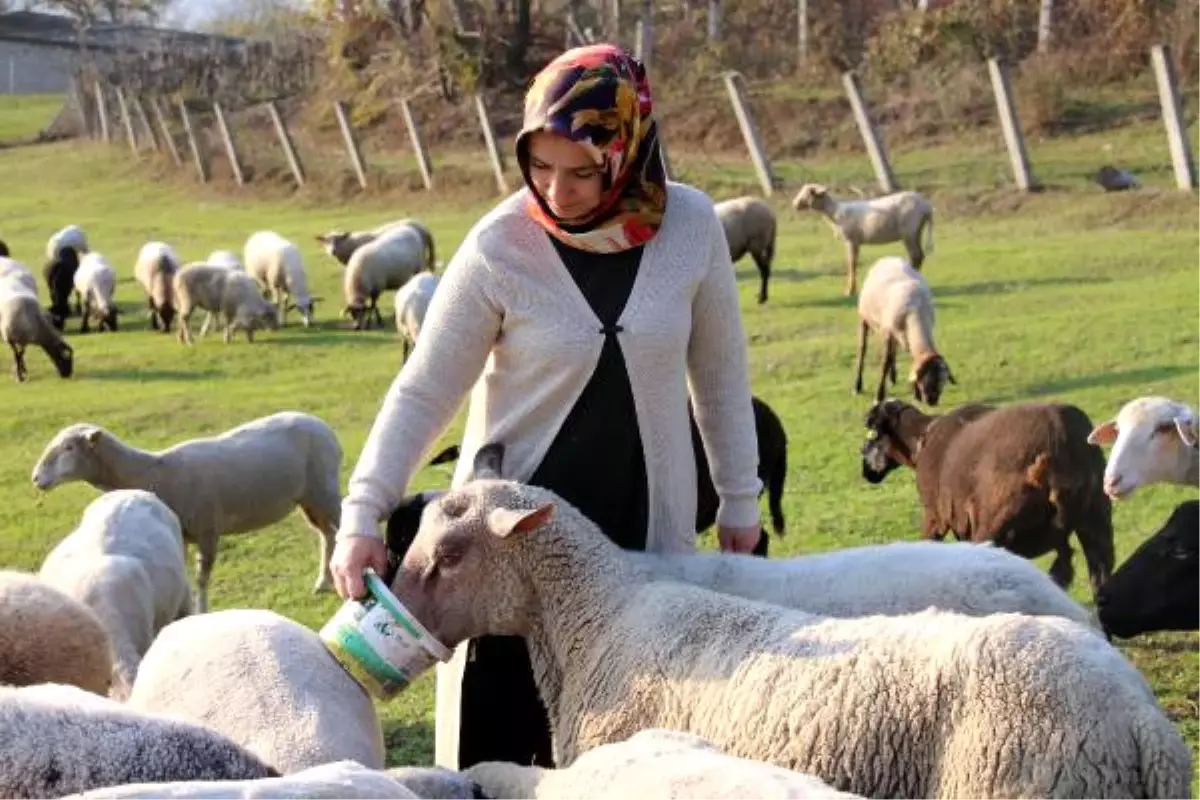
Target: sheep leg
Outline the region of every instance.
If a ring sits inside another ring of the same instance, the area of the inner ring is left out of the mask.
[[[85,301],[80,311],[81,320],[79,332],[81,334],[89,333],[89,320],[91,313],[90,301]]]
[[[760,290],[757,303],[762,304],[766,302],[768,298],[768,285],[771,269],[770,259],[756,252],[751,254],[760,275]]]
[[[905,245],[910,259],[910,263],[914,269],[919,271],[923,263],[924,255],[920,242],[921,232],[924,226],[923,223],[915,233],[913,238],[905,240]]]
[[[1049,575],[1056,584],[1065,590],[1073,582],[1074,572],[1072,563],[1073,551],[1067,539],[1063,537],[1060,544],[1055,548],[1057,555],[1049,570]]]
[[[1094,599],[1100,589],[1111,576],[1115,559],[1113,547],[1113,535],[1111,518],[1107,513],[1098,517],[1094,525],[1081,526],[1076,530],[1085,558]]]
[[[189,345],[193,344],[190,327],[190,321],[192,310],[189,308],[180,314],[179,326],[177,335],[180,342]]]
[[[313,588],[313,593],[330,592],[333,586],[330,564],[331,555],[335,545],[335,537],[337,530],[337,521],[340,514],[340,508],[336,515],[327,510],[337,506],[337,501],[328,497],[325,502],[301,502],[301,511],[309,524],[321,536],[318,575]]]
[[[847,241],[846,246],[847,268],[847,282],[844,294],[851,297],[856,294],[857,274],[859,251],[858,245],[853,242]]]
[[[151,330],[159,330],[159,324],[157,308],[155,307],[153,299],[148,297],[147,302],[149,310],[149,319]]]
[[[214,314],[210,311],[206,311],[206,316],[199,333],[201,337],[207,336],[209,330],[214,320]]]
[[[27,372],[24,358],[25,348],[14,343],[10,343],[14,358],[14,375],[17,382],[24,382],[27,376]]]
[[[868,330],[868,323],[860,318],[858,334],[858,346],[856,362],[856,377],[853,392],[856,396],[862,392],[864,361],[867,348]]]
[[[205,545],[202,539],[196,538],[197,544],[195,559],[197,575],[196,579],[197,587],[194,608],[195,613],[206,613],[208,609],[208,588],[212,571],[217,555],[217,547],[216,536],[211,536],[211,544]]]
[[[896,355],[896,347],[894,339],[888,335],[885,339],[885,343],[881,366],[881,370],[880,379],[876,394],[876,403],[882,402],[886,399],[887,393],[887,379],[889,371],[893,366]]]

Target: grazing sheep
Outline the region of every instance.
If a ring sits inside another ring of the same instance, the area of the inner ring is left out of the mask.
[[[190,326],[191,315],[197,308],[206,310],[208,315],[201,329],[201,336],[206,335],[211,321],[215,314],[225,317],[224,336],[226,342],[231,342],[235,330],[244,330],[248,341],[252,342],[255,329],[278,328],[278,310],[263,297],[258,283],[246,273],[219,266],[202,263],[193,263],[185,266],[177,272],[173,280],[173,289],[180,314],[179,339],[181,343],[193,344]]]
[[[369,231],[355,231],[349,232],[336,230],[317,236],[316,240],[321,244],[328,254],[337,260],[343,267],[348,265],[350,258],[358,248],[391,231],[404,228],[415,230],[422,238],[425,245],[426,269],[433,271],[436,266],[436,254],[433,236],[427,227],[416,219],[407,218],[383,224]]]
[[[760,276],[759,304],[766,303],[768,296],[768,285],[775,248],[776,236],[776,218],[770,206],[760,198],[748,196],[715,203],[715,211],[722,224],[729,245],[731,260],[735,263],[748,253],[752,256]]]
[[[437,276],[430,272],[421,272],[408,280],[395,294],[395,319],[397,330],[403,341],[403,360],[406,361],[411,347],[415,345],[429,305],[436,290],[439,280]]]
[[[342,313],[353,318],[355,331],[369,326],[373,318],[382,327],[382,319],[377,306],[378,296],[385,291],[401,288],[410,278],[427,268],[426,245],[422,236],[412,228],[401,227],[379,236],[356,250],[350,258],[343,277],[343,287],[345,306]]]
[[[86,233],[79,225],[68,225],[56,232],[48,239],[45,252],[46,260],[54,260],[64,248],[71,248],[80,255],[86,254],[89,250],[89,245]]]
[[[307,280],[302,254],[296,245],[273,231],[259,231],[249,236],[244,249],[244,261],[246,272],[268,291],[277,306],[278,320],[280,326],[286,325],[286,311],[292,307],[301,313],[304,327],[312,325],[316,299],[308,293]]]
[[[32,272],[22,263],[14,259],[4,256],[0,256],[0,291],[3,291],[3,282],[14,282],[23,287],[37,296],[37,282]]]
[[[580,800],[619,800],[632,797],[690,798],[836,798],[859,797],[837,791],[818,778],[755,760],[725,754],[699,736],[674,730],[649,727],[622,741],[604,744],[586,752],[565,768],[551,769],[500,762],[480,762],[463,771],[480,786],[486,796],[494,798],[572,798]]]
[[[1139,672],[1095,631],[1066,619],[1009,614],[974,617],[932,610],[902,616],[824,617],[650,577],[576,509],[548,490],[507,481],[474,480],[431,504],[391,589],[435,639],[450,647],[483,635],[524,635],[529,645],[533,672],[551,722],[556,764],[570,765],[586,751],[656,726],[694,733],[728,754],[812,774],[838,790],[876,797],[1173,797],[1187,794],[1192,775],[1189,749]]]
[[[119,311],[113,298],[117,280],[116,271],[104,256],[96,252],[91,252],[83,257],[74,276],[74,288],[82,300],[80,333],[89,333],[89,319],[94,315],[99,320],[99,329],[102,333],[106,329],[116,332],[118,328],[118,318]]]
[[[333,586],[328,564],[340,518],[339,473],[343,451],[332,429],[323,420],[305,413],[286,411],[255,419],[215,436],[191,439],[154,453],[129,446],[107,430],[90,423],[77,423],[61,429],[47,446],[32,471],[34,487],[44,492],[66,482],[85,481],[101,491],[142,488],[154,492],[180,519],[184,540],[196,546],[197,579],[196,612],[207,612],[207,590],[221,536],[259,530],[282,520],[297,506],[321,539],[318,579],[313,591],[327,591]]]
[[[836,235],[844,241],[846,247],[847,271],[846,296],[854,296],[856,289],[859,248],[864,244],[880,244],[903,241],[911,263],[915,269],[920,270],[926,254],[933,253],[933,209],[929,201],[922,195],[913,191],[904,191],[866,200],[839,200],[830,195],[826,187],[818,184],[805,184],[798,192],[792,203],[795,210],[814,209],[824,216]],[[925,249],[921,248],[923,230],[925,234]]]
[[[887,397],[887,382],[890,373],[892,383],[896,383],[896,352],[898,347],[910,353],[914,363],[907,378],[915,398],[936,407],[946,384],[956,382],[945,359],[937,352],[933,338],[935,315],[932,293],[922,274],[902,258],[893,256],[879,259],[870,267],[857,303],[859,324],[854,393],[861,394],[864,362],[869,330],[874,330],[881,339],[883,347],[880,377],[875,402],[881,402]]]
[[[1167,521],[1155,534],[1145,541],[1124,561],[1098,593],[1096,599],[1099,621],[1106,635],[1128,638],[1152,631],[1171,630],[1195,631],[1200,627],[1200,501],[1190,500],[1176,506]]]
[[[1144,396],[1126,403],[1114,418],[1099,424],[1089,435],[1088,442],[1098,445],[1113,445],[1104,476],[1104,491],[1114,500],[1128,498],[1138,487],[1158,483],[1167,483],[1197,487],[1200,480],[1200,433],[1195,412],[1188,405],[1160,396]]]
[[[177,516],[152,493],[140,490],[117,490],[100,495],[88,505],[77,528],[56,545],[43,562],[38,578],[90,608],[102,622],[113,643],[114,657],[110,696],[125,701],[133,685],[142,658],[161,628],[190,613],[191,594],[186,575],[184,545]]]
[[[222,735],[195,724],[165,716],[138,713],[110,699],[93,695],[71,686],[46,684],[19,688],[0,687],[0,751],[0,796],[7,798],[52,798],[104,787],[133,783],[191,780],[230,780],[278,777],[279,773]]]
[[[50,302],[48,309],[51,321],[56,329],[61,331],[65,329],[65,321],[72,312],[70,301],[71,295],[75,292],[75,304],[74,313],[82,314],[82,299],[75,287],[75,277],[80,264],[80,253],[70,246],[63,246],[57,253],[43,268],[43,277],[47,286]]]
[[[213,266],[217,266],[236,271],[245,271],[245,268],[239,256],[231,250],[213,250],[206,258],[203,263]]]
[[[0,282],[0,340],[8,344],[13,354],[15,380],[24,382],[28,375],[24,355],[29,344],[35,344],[41,347],[54,364],[61,378],[69,378],[73,373],[73,350],[56,330],[50,316],[39,305],[36,292],[20,276],[14,277],[10,274],[10,278]]]
[[[140,249],[134,268],[135,278],[145,291],[150,312],[149,316],[152,329],[168,333],[176,311],[172,282],[175,274],[181,266],[181,261],[170,246],[162,242],[149,242]]]
[[[128,706],[141,711],[167,714],[201,724],[226,736],[286,774],[349,758],[370,769],[382,769],[386,753],[379,721],[372,701],[357,681],[331,655],[315,631],[268,610],[236,609],[189,617],[164,628],[146,654]]]
[[[1033,559],[1053,550],[1057,554],[1048,574],[1062,587],[1069,587],[1074,575],[1069,537],[1073,530],[1082,546],[1094,595],[1112,573],[1114,553],[1111,505],[1101,488],[1104,469],[1103,452],[1086,440],[1093,426],[1085,413],[1072,405],[1053,403],[1028,403],[997,407],[975,404],[960,407],[940,416],[928,416],[902,401],[890,400],[872,407],[865,418],[869,438],[862,450],[863,478],[877,484],[902,463],[915,471],[918,493],[924,510],[923,537],[940,540],[948,531],[960,539],[993,542],[1021,556]]]
[[[112,643],[101,621],[91,609],[59,590],[30,574],[5,570],[0,573],[0,685],[20,686],[47,683],[69,684],[97,694],[105,694],[109,688],[113,670]]]

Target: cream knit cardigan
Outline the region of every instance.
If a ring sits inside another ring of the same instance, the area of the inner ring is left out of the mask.
[[[478,448],[490,441],[505,445],[505,477],[520,481],[530,479],[597,365],[604,340],[600,322],[561,261],[548,236],[525,212],[526,188],[501,202],[472,228],[447,267],[429,308],[417,345],[387,392],[348,485],[338,536],[379,535],[379,524],[398,504],[421,460],[450,422],[468,391],[474,385],[453,486],[465,482]],[[689,390],[719,499],[718,525],[744,527],[758,523],[757,443],[749,388],[747,347],[729,249],[710,197],[693,187],[671,182],[663,226],[645,248],[632,291],[620,317],[618,338],[631,382],[649,483],[648,551],[683,552],[695,550],[696,476],[687,408]]]

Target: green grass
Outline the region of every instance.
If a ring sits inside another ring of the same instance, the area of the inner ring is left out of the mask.
[[[444,261],[490,201],[451,207],[417,193],[347,202],[317,201],[308,196],[256,202],[249,193],[192,187],[186,178],[149,180],[121,151],[86,145],[58,144],[0,152],[0,169],[8,187],[1,233],[17,257],[38,268],[46,236],[68,221],[81,224],[123,275],[117,295],[128,314],[119,335],[70,336],[77,353],[77,376],[62,382],[39,352],[30,354],[30,383],[0,382],[0,564],[35,569],[54,542],[73,527],[95,490],[79,484],[56,489],[39,505],[29,481],[30,469],[47,440],[62,426],[82,419],[100,423],[139,447],[158,448],[288,407],[315,413],[334,425],[346,452],[342,480],[348,477],[400,357],[393,333],[351,333],[337,318],[340,268],[318,251],[313,235],[333,226],[367,227],[387,219],[416,213],[433,229]],[[955,189],[949,179],[934,182],[939,210],[936,251],[924,268],[938,295],[937,341],[959,380],[944,402],[1053,399],[1077,403],[1098,423],[1138,394],[1161,393],[1197,402],[1197,231],[1195,198],[1156,188],[1137,194],[1105,195],[1079,181],[1027,198],[987,181],[971,189]],[[747,260],[738,269],[756,393],[778,409],[791,441],[785,508],[789,532],[771,546],[780,555],[915,538],[920,515],[910,474],[899,474],[876,488],[861,481],[858,456],[868,398],[850,396],[855,326],[852,302],[842,297],[841,249],[818,218],[783,212],[770,303],[756,306],[757,278]],[[263,334],[254,346],[208,338],[190,349],[143,327],[144,300],[131,279],[132,259],[145,240],[167,239],[189,260],[218,247],[239,250],[250,231],[273,227],[302,246],[319,304],[320,327]],[[318,551],[315,538],[296,513],[267,531],[226,538],[212,579],[212,608],[268,607],[315,628],[335,612],[336,598],[310,595]],[[1197,635],[1151,634],[1120,646],[1146,676],[1193,748],[1197,741]],[[392,763],[429,763],[432,758],[432,676],[382,707]],[[1124,559],[1192,490],[1155,486],[1116,506],[1117,560]],[[1093,167],[1098,139],[1086,138],[1034,152],[1064,177]],[[905,151],[897,169],[974,162],[974,142],[957,149],[944,145],[927,154]],[[752,183],[747,167],[722,166],[722,175],[680,155],[689,176],[721,190]],[[1157,126],[1122,132],[1130,152],[1164,151]],[[868,173],[863,158],[804,165],[805,170],[832,176]],[[414,489],[447,485],[451,470],[435,467],[419,474]],[[1091,604],[1082,557],[1077,552],[1074,597]],[[462,414],[437,447],[457,441]]]
[[[0,95],[0,144],[6,144],[33,139],[52,122],[64,104],[64,97],[60,95]]]

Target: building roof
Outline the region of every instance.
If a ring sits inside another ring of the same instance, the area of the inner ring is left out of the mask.
[[[106,49],[158,46],[177,46],[235,48],[246,44],[247,40],[236,37],[154,27],[149,25],[96,23],[80,29],[74,18],[64,15],[27,11],[0,14],[0,40],[19,41],[33,44],[77,48],[82,45],[94,49]]]

